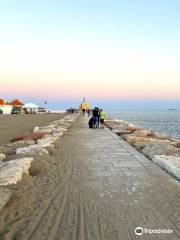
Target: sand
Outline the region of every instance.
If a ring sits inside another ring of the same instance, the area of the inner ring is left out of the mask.
[[[0,115],[0,145],[6,144],[6,143],[10,142],[11,139],[19,135],[23,135],[26,134],[31,133],[34,127],[37,126],[43,126],[55,120],[59,119],[65,115],[66,114],[61,113],[57,114],[53,113],[54,114],[42,114],[36,115],[32,114],[22,115]]]

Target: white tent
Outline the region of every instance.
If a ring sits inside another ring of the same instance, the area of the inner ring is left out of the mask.
[[[33,103],[28,103],[24,105],[23,108],[24,108],[29,112],[37,113],[38,111],[39,106]]]
[[[5,114],[11,114],[12,110],[12,106],[10,105],[3,104],[5,105],[0,105],[0,110],[2,110],[2,113]]]

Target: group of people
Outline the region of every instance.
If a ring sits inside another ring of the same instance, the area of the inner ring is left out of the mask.
[[[91,110],[89,109],[82,109],[83,118],[87,112],[89,118],[91,115]]]
[[[104,126],[105,112],[102,110],[104,109],[98,109],[100,108],[96,107],[92,110],[92,116],[89,120],[89,128],[104,128]]]

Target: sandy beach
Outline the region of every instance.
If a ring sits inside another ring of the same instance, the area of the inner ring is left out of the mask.
[[[55,113],[51,114],[42,114],[36,115],[32,114],[24,115],[0,115],[0,145],[6,144],[6,143],[10,142],[11,139],[19,135],[24,135],[32,132],[33,128],[36,126],[42,126],[47,124],[64,116],[66,114],[60,113],[57,114]]]

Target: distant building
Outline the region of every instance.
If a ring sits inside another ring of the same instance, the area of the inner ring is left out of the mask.
[[[2,112],[2,114],[15,114],[22,113],[22,106],[24,105],[21,101],[17,99],[13,100],[10,102],[8,102],[2,99],[0,99],[0,109]]]
[[[12,110],[12,114],[20,114],[24,113],[23,110],[23,105],[24,105],[20,100],[16,99],[13,100],[9,103],[12,105],[13,109]]]
[[[13,108],[11,104],[7,103],[5,100],[1,99],[0,100],[0,109],[3,115],[4,114],[11,114],[12,110],[12,108]]]

